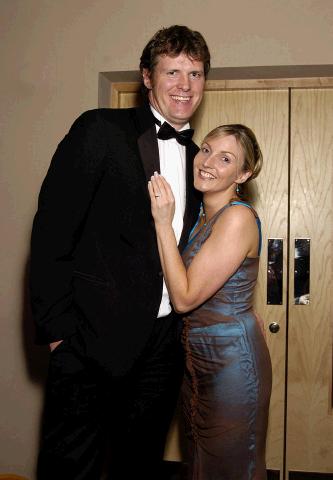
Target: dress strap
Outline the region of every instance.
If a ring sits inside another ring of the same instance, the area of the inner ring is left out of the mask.
[[[213,215],[209,221],[206,221],[205,216],[203,205],[201,201],[200,208],[200,209],[197,220],[191,231],[189,235],[189,239],[191,239],[193,234],[199,223],[201,217],[204,217],[204,224],[203,224],[205,227],[208,226],[208,228],[212,226],[220,215],[230,204],[227,204],[220,209]]]
[[[201,201],[200,208],[200,209],[196,222],[190,232],[189,237],[189,241],[192,237],[193,233],[197,227],[198,225],[203,212],[203,204]]]

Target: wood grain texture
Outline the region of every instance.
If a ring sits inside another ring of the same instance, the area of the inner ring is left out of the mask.
[[[332,385],[333,327],[332,293],[333,278],[333,212],[332,186],[333,182],[332,154],[333,148],[332,92],[333,78],[321,78],[213,80],[207,82],[203,101],[191,122],[195,129],[195,141],[199,144],[208,131],[220,124],[231,123],[244,123],[253,129],[263,150],[264,162],[263,170],[253,185],[254,203],[263,223],[263,247],[258,286],[256,293],[256,309],[265,321],[267,339],[273,363],[273,386],[267,447],[267,468],[281,471],[281,480],[283,465],[285,373],[287,320],[289,316],[288,365],[288,403],[286,460],[287,464],[286,479],[290,470],[333,473],[333,456],[331,450],[333,441]],[[309,306],[293,306],[294,238],[311,238],[311,302]],[[284,244],[283,306],[266,306],[267,238],[283,238]],[[112,107],[127,107],[138,104],[138,82],[126,83],[112,84]],[[165,456],[166,460],[182,460],[183,441],[177,418],[170,431]],[[268,325],[273,321],[279,323],[280,330],[276,335],[268,332]],[[290,120],[291,143],[289,151],[288,139],[289,118],[289,88],[292,88]],[[289,153],[290,157],[290,212],[288,212],[289,190]],[[287,279],[290,283],[290,291],[287,299]],[[287,266],[287,249],[291,260]],[[288,238],[288,222],[290,222],[290,238]]]
[[[211,91],[251,89],[275,89],[304,88],[333,87],[333,77],[329,76],[318,76],[314,75],[306,77],[290,77],[276,78],[266,76],[254,78],[250,78],[245,75],[244,77],[230,78],[230,74],[228,75],[224,73],[224,69],[214,69],[220,71],[211,76],[219,76],[219,78],[206,81],[205,91]],[[127,98],[127,93],[140,92],[140,81],[119,81],[119,72],[109,72],[102,74],[103,81],[100,84],[102,102],[100,106],[105,107],[121,108],[136,105],[139,100],[136,96],[134,103],[130,104],[130,96]],[[132,72],[133,79],[138,77],[137,72]],[[124,76],[129,76],[130,72],[123,72]],[[122,99],[119,98],[124,95]],[[109,99],[107,104],[105,103]]]
[[[332,321],[333,265],[332,261],[333,247],[333,198],[332,191],[333,169],[333,89],[292,90],[291,119],[291,208],[290,256],[294,257],[294,238],[311,238],[310,290],[310,305],[293,305],[293,288],[290,292],[289,335],[287,442],[287,469],[296,470],[333,473],[333,457],[332,453],[333,437],[332,393]],[[291,279],[293,275],[293,263],[289,268]]]
[[[288,90],[223,90],[224,82],[220,81],[220,90],[216,81],[212,88],[205,91],[203,100],[191,123],[195,130],[194,140],[199,144],[207,132],[218,125],[230,123],[242,123],[253,129],[263,152],[264,162],[263,168],[258,178],[253,183],[252,192],[254,199],[254,205],[258,212],[262,221],[263,235],[263,246],[259,278],[256,295],[256,309],[265,321],[267,340],[271,354],[273,369],[273,385],[267,446],[267,468],[282,471],[283,458],[285,374],[285,358],[286,330],[285,325],[286,311],[285,306],[266,306],[267,238],[287,238],[288,178]],[[165,451],[165,460],[183,460],[183,440],[178,421],[174,421],[170,431]],[[137,105],[136,89],[131,85],[121,84],[119,90],[114,91],[112,106],[122,108]],[[280,332],[274,335],[268,331],[268,324],[274,321],[280,323]],[[286,290],[283,297],[286,298]]]
[[[285,375],[286,310],[285,303],[281,306],[266,306],[267,238],[283,238],[286,252],[288,205],[288,90],[243,90],[219,91],[205,91],[203,100],[191,123],[195,130],[194,140],[199,144],[207,132],[221,124],[242,123],[251,128],[255,133],[262,150],[264,159],[263,168],[259,176],[254,182],[254,199],[253,203],[259,214],[262,222],[263,246],[258,283],[256,291],[256,310],[265,321],[266,336],[272,359],[273,375],[273,389],[271,403],[267,444],[267,468],[282,471],[283,459],[284,425]],[[280,324],[280,331],[276,334],[269,333],[268,326],[272,321]],[[286,299],[286,255],[284,261],[284,299]]]

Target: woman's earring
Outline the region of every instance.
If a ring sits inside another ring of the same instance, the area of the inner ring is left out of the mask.
[[[240,187],[238,183],[236,185],[236,194],[239,195],[240,193]]]

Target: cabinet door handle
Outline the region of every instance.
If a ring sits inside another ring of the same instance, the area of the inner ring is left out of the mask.
[[[280,329],[280,327],[278,323],[277,322],[273,322],[269,325],[269,329],[271,333],[277,333]]]
[[[295,239],[294,260],[294,305],[308,305],[310,302],[310,238],[303,238],[301,239]]]
[[[275,238],[277,239],[268,239],[268,246],[267,269],[267,304],[272,305],[282,305],[283,301],[283,239]]]

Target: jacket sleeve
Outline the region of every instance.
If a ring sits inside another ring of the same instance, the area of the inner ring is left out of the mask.
[[[74,252],[96,191],[106,169],[105,138],[101,133],[105,128],[97,110],[84,113],[74,123],[68,133],[58,146],[40,191],[37,211],[33,223],[31,243],[30,276],[30,294],[32,311],[36,327],[36,343],[48,343],[68,337],[76,331],[77,315],[72,300],[72,280],[74,264]]]

